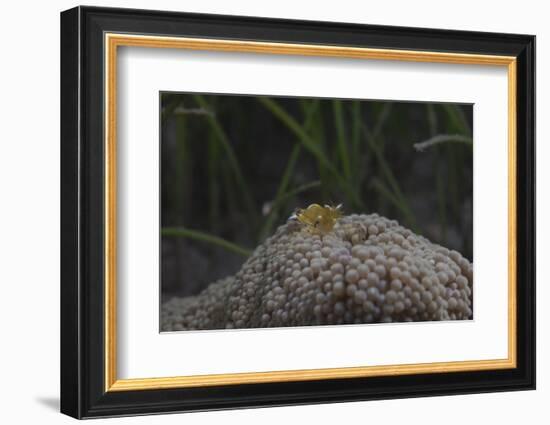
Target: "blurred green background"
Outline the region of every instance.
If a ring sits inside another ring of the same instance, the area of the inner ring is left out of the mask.
[[[472,199],[473,191],[472,106],[459,104],[225,95],[203,95],[166,92],[161,95],[161,280],[163,298],[196,294],[215,280],[236,272],[251,251],[285,221],[296,207],[305,207],[312,203],[343,203],[345,213],[378,213],[393,219],[438,243],[461,252],[467,258],[472,259]]]

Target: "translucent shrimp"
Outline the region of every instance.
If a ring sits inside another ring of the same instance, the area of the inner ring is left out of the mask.
[[[293,215],[288,219],[297,221],[306,226],[307,229],[313,233],[320,234],[326,234],[332,230],[336,222],[342,215],[342,203],[334,207],[329,205],[322,206],[318,204],[312,204],[304,209],[297,209]]]

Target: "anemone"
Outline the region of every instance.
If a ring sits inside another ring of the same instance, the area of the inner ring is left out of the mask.
[[[391,220],[375,213],[340,217],[330,232],[321,235],[298,222],[290,221],[278,228],[274,234],[258,246],[236,274],[212,283],[197,296],[174,298],[163,304],[161,311],[161,327],[163,331],[351,324],[393,322],[460,320],[472,318],[472,290],[473,268],[471,263],[458,252],[436,244]]]

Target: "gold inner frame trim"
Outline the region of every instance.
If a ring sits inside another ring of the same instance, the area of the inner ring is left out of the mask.
[[[516,157],[517,153],[516,104],[516,57],[506,56],[349,47],[210,39],[170,37],[106,33],[104,41],[105,51],[105,128],[104,132],[105,154],[105,288],[105,366],[104,373],[105,391],[125,391],[263,383],[366,377],[490,370],[515,368],[517,364],[516,342],[517,320],[516,278],[517,228]],[[121,46],[233,52],[346,58],[458,64],[502,66],[507,68],[508,78],[508,357],[500,359],[371,366],[222,374],[124,379],[117,378],[116,271],[117,258],[116,251],[116,210],[116,162],[117,49]]]

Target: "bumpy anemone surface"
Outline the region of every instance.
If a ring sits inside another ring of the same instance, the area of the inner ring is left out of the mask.
[[[376,214],[343,216],[329,233],[322,235],[313,233],[310,228],[295,222],[289,222],[279,227],[275,233],[256,249],[235,275],[214,282],[197,296],[173,298],[162,306],[161,327],[163,331],[346,324],[472,319],[472,264],[459,253],[436,244],[391,220]]]

